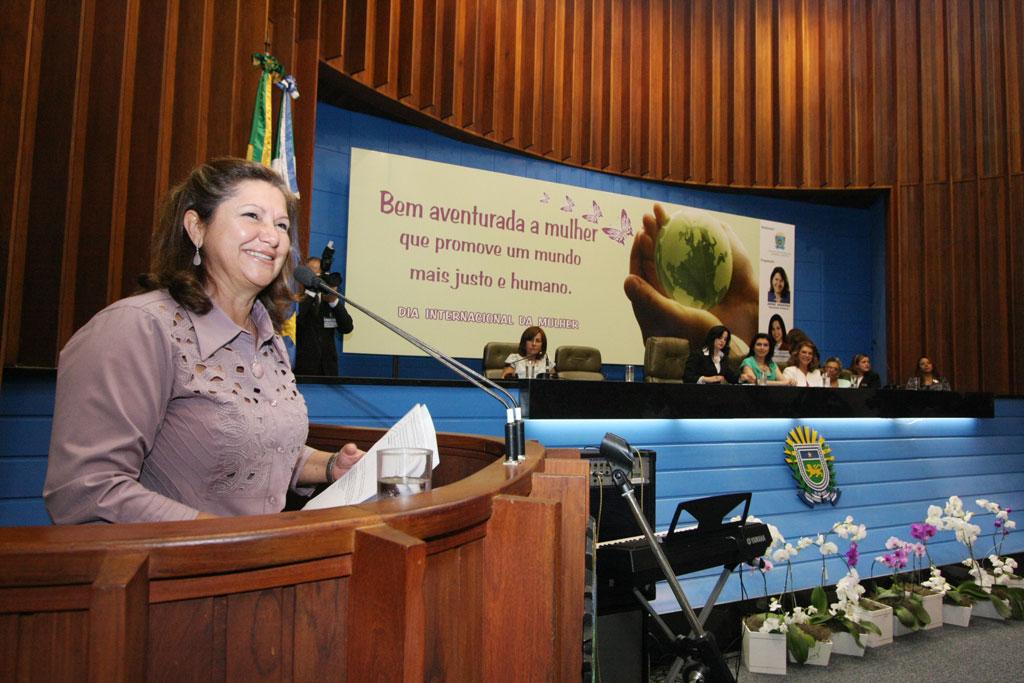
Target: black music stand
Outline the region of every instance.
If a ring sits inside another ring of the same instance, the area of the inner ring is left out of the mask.
[[[634,496],[629,477],[632,470],[632,448],[623,438],[607,432],[600,447],[601,455],[612,464],[612,480],[620,489],[630,508],[690,627],[690,635],[685,637],[673,633],[668,626],[637,588],[633,588],[634,595],[671,641],[671,649],[676,655],[667,680],[671,682],[682,669],[687,682],[735,683],[734,677],[723,659],[713,634],[704,630],[702,620],[695,614],[680,585],[670,564]],[[678,507],[671,526],[674,530],[680,512]],[[714,602],[715,592],[705,607],[706,612]],[[710,510],[703,508],[697,511],[703,515],[713,514]],[[727,574],[718,582],[723,586]]]

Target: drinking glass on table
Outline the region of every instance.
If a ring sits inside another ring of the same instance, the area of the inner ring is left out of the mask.
[[[377,455],[378,472],[377,477],[377,490],[378,498],[385,498],[411,495],[431,490],[433,453],[430,449],[409,447],[378,448]]]
[[[906,384],[906,389],[911,390],[920,390],[920,378],[915,376],[908,379],[907,386]]]

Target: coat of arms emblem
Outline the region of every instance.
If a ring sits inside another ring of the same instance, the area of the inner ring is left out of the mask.
[[[800,489],[797,496],[810,507],[825,502],[835,505],[841,493],[836,482],[834,470],[834,458],[831,454],[831,448],[822,436],[817,431],[805,426],[797,426],[789,432],[784,450],[786,463],[790,466],[792,475]]]

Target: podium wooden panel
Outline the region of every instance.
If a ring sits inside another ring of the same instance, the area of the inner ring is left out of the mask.
[[[583,587],[583,535],[587,514],[587,464],[562,451],[551,462],[541,444],[529,442],[526,460],[514,467],[503,465],[500,441],[472,435],[439,434],[442,458],[431,493],[328,510],[175,523],[2,528],[0,541],[0,680],[323,680],[570,680],[580,676]],[[381,430],[313,425],[309,443],[334,448],[349,440],[367,447],[380,436]]]

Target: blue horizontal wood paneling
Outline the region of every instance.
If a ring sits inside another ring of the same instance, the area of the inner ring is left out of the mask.
[[[666,529],[677,504],[685,499],[739,490],[754,492],[751,513],[774,524],[792,541],[826,531],[849,514],[869,528],[868,538],[860,544],[862,576],[871,575],[871,560],[882,553],[890,535],[910,540],[910,523],[924,521],[929,504],[943,505],[950,495],[959,495],[978,515],[974,520],[987,533],[992,531],[992,517],[975,506],[975,498],[987,498],[1018,510],[1024,502],[1024,400],[998,400],[994,419],[937,418],[933,419],[679,420],[539,420],[528,422],[527,435],[550,446],[597,446],[606,430],[622,435],[634,446],[657,451],[656,527]],[[837,506],[824,505],[811,509],[801,502],[782,451],[787,433],[800,423],[819,431],[832,448],[841,496]],[[802,552],[793,565],[796,588],[812,587],[820,581],[821,559],[815,547]],[[941,565],[964,559],[966,550],[945,531],[932,541],[932,559]],[[718,572],[704,572],[684,577],[683,587],[691,601],[704,602]],[[1024,529],[1008,536],[1002,550],[1015,553],[1024,549]],[[661,586],[656,606],[665,612],[678,609],[671,594]],[[732,579],[720,600],[740,599],[740,580]],[[782,590],[783,568],[768,575],[770,593]],[[827,560],[832,582],[846,572],[839,559]],[[759,596],[764,591],[760,576],[755,583],[746,582],[747,591]],[[979,541],[977,552],[986,553],[993,547],[990,536]],[[886,568],[875,565],[874,576],[885,575]]]

